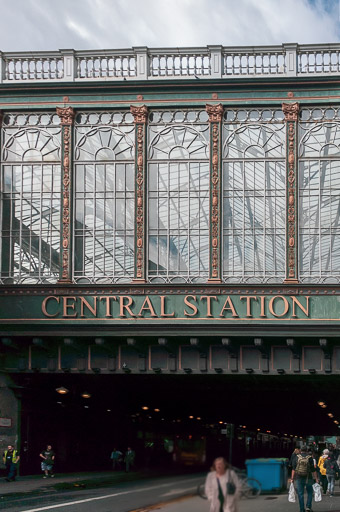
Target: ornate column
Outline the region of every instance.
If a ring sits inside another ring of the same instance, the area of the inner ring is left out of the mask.
[[[209,278],[208,282],[220,283],[222,271],[221,256],[221,178],[222,156],[222,128],[223,108],[222,104],[212,105],[206,104],[206,110],[209,116],[210,128],[210,224],[210,245]]]
[[[135,215],[135,265],[134,282],[146,283],[146,253],[145,249],[146,241],[146,234],[145,230],[147,209],[146,211],[146,187],[147,165],[147,131],[148,109],[145,105],[139,106],[130,105],[131,112],[134,117],[135,127]]]
[[[298,162],[297,153],[298,137],[297,132],[298,126],[299,104],[297,103],[282,103],[282,109],[285,116],[286,128],[286,146],[287,198],[286,202],[287,220],[286,259],[286,274],[285,283],[297,284],[298,282]]]
[[[60,277],[58,282],[63,283],[72,283],[72,253],[71,249],[72,241],[72,206],[73,202],[72,197],[72,167],[73,129],[72,131],[75,113],[72,107],[67,107],[61,108],[57,107],[56,110],[61,121],[62,133],[62,183],[61,187],[62,203],[61,217],[62,221],[61,232],[61,266]]]

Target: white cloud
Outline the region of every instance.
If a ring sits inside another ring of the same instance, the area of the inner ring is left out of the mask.
[[[339,8],[337,0],[120,0],[6,0],[0,0],[0,50],[5,51],[27,51],[50,50],[62,48],[88,49],[107,48],[123,48],[135,46],[161,47],[166,46],[205,46],[209,44],[219,44],[231,46],[280,44],[284,42],[313,43],[339,41]]]

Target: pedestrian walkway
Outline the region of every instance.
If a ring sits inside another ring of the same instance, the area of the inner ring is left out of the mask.
[[[298,512],[299,510],[298,503],[289,503],[288,500],[288,494],[272,495],[262,495],[254,499],[240,499],[239,512],[274,512]],[[195,496],[195,497],[182,500],[168,504],[164,504],[156,509],[160,512],[209,512],[209,502],[200,498]],[[340,512],[340,492],[338,495],[331,498],[328,496],[324,496],[322,502],[318,503],[313,503],[313,512]],[[145,512],[152,511],[154,508],[147,508],[142,510]]]
[[[7,482],[4,477],[0,479],[0,496],[4,497],[11,494],[42,493],[52,489],[61,490],[83,488],[89,488],[103,487],[107,485],[117,484],[121,482],[138,480],[155,476],[155,473],[139,472],[132,472],[127,474],[123,472],[104,471],[106,472],[93,472],[65,474],[56,474],[54,478],[50,478],[45,479],[40,475],[18,477],[15,482]],[[156,475],[159,476],[159,471]]]

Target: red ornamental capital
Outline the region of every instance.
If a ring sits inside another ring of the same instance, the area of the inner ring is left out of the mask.
[[[223,105],[221,104],[212,105],[210,104],[206,104],[206,110],[208,114],[209,118],[209,122],[221,122],[223,117]]]
[[[148,109],[146,105],[139,106],[135,106],[131,105],[130,110],[134,118],[134,122],[137,123],[145,123],[147,122],[148,114]]]
[[[57,107],[56,110],[58,116],[59,116],[62,125],[72,125],[74,120],[75,114],[74,109],[71,107],[62,107],[64,108]]]
[[[299,104],[300,103],[297,102],[293,103],[283,103],[282,106],[282,110],[285,116],[285,120],[288,121],[296,121],[298,120],[299,108]]]

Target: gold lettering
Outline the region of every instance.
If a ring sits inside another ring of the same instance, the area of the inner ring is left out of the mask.
[[[212,317],[213,315],[211,313],[211,299],[217,300],[217,297],[215,296],[201,296],[200,298],[201,302],[203,299],[206,299],[207,303],[207,317]]]
[[[92,307],[88,301],[83,297],[80,296],[81,306],[81,317],[83,318],[87,315],[84,315],[84,304],[92,314],[95,318],[97,315],[97,297],[95,296],[93,297],[94,301],[94,306]]]
[[[239,315],[237,314],[230,296],[228,296],[224,304],[220,314],[219,316],[222,317],[224,317],[224,311],[230,310],[232,312],[232,316],[234,317],[238,317]],[[228,304],[228,308],[227,306]]]
[[[74,312],[74,314],[69,314],[68,311],[69,308],[73,310],[75,309],[75,303],[69,304],[68,303],[69,300],[76,301],[76,297],[70,297],[64,296],[62,297],[63,301],[63,317],[75,317],[77,316],[77,312]]]
[[[189,316],[191,317],[197,315],[198,309],[195,305],[188,301],[190,300],[187,299],[192,298],[196,303],[196,296],[192,295],[188,295],[184,297],[184,302],[186,306],[193,310],[193,313],[188,313],[186,309],[184,309],[184,314],[185,316]]]
[[[42,312],[45,316],[50,317],[54,317],[58,316],[59,313],[57,312],[54,314],[49,314],[47,311],[47,302],[52,299],[56,300],[59,305],[60,299],[60,297],[51,296],[44,298],[42,305]]]
[[[166,296],[160,296],[161,300],[161,317],[173,317],[175,316],[175,312],[171,313],[165,313],[166,308],[165,306],[165,302]]]
[[[275,296],[271,298],[269,302],[269,311],[273,316],[277,317],[281,317],[286,315],[289,309],[289,304],[287,300],[284,296]],[[283,313],[279,314],[275,313],[274,310],[274,302],[278,299],[282,299],[284,303],[284,309]]]
[[[263,296],[260,296],[261,306],[261,310],[260,317],[266,317],[265,310],[265,298],[267,297]]]
[[[111,304],[110,299],[117,300],[115,296],[100,296],[99,299],[100,301],[104,299],[105,299],[106,303],[106,310],[105,317],[111,317],[112,319],[111,308]]]
[[[133,303],[133,299],[129,296],[121,296],[119,297],[120,309],[120,317],[126,317],[124,311],[124,309],[126,309],[130,315],[131,317],[135,317],[134,313],[130,310],[130,307]],[[126,304],[124,304],[124,299],[128,299],[128,303]]]
[[[306,307],[305,309],[295,296],[291,296],[293,308],[293,311],[292,318],[296,318],[297,316],[295,312],[295,304],[300,308],[307,317],[309,317],[309,298],[311,297],[306,296]]]
[[[246,316],[248,317],[252,317],[251,305],[251,301],[253,298],[256,302],[257,301],[257,297],[255,296],[240,296],[240,300],[246,299]]]
[[[139,317],[143,317],[142,312],[143,311],[149,311],[151,315],[151,317],[157,317],[156,313],[155,312],[151,301],[149,297],[147,295],[142,306],[137,316]]]

